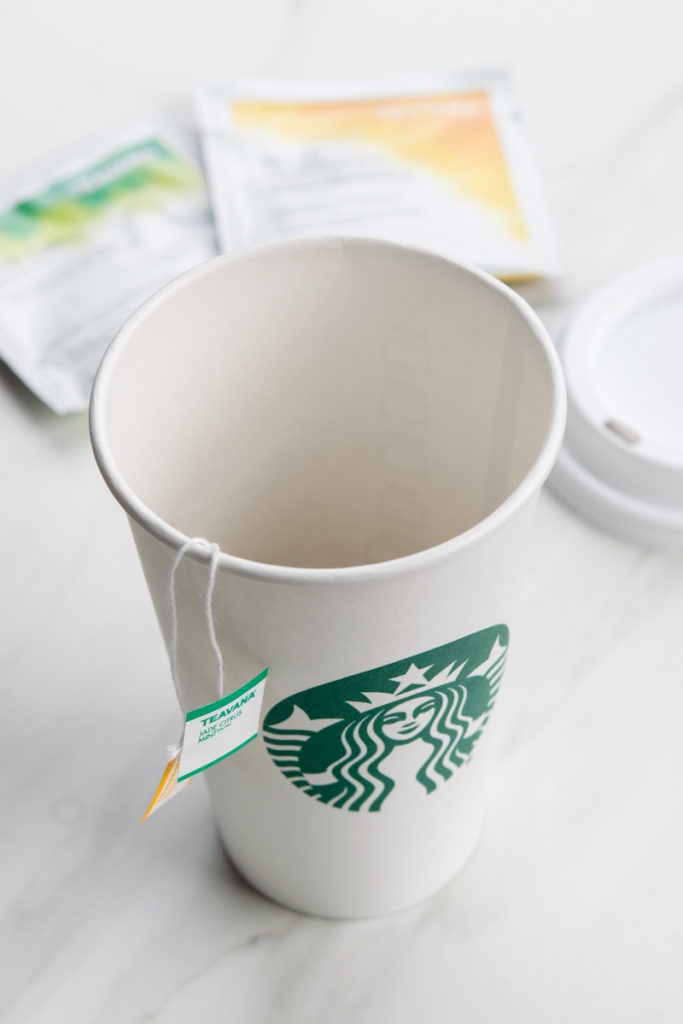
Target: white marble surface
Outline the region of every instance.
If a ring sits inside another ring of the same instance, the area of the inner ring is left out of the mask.
[[[0,1019],[8,1024],[223,1020],[233,1024],[437,1021],[492,1022],[679,1022],[683,1017],[683,806],[682,681],[683,559],[626,545],[590,527],[545,494],[541,503],[504,716],[502,761],[483,834],[469,866],[442,894],[417,909],[383,920],[347,924],[305,918],[268,903],[237,878],[218,847],[204,787],[197,783],[144,826],[136,824],[179,723],[161,642],[126,525],[94,467],[83,415],[57,419],[0,368],[2,726],[1,730]],[[681,9],[670,0],[641,4],[601,0],[454,3],[450,0],[270,0],[254,3],[160,0],[103,5],[74,0],[8,0],[0,8],[0,184],[75,142],[160,105],[189,119],[188,93],[196,83],[244,73],[288,76],[391,75],[503,64],[514,73],[564,248],[568,271],[559,283],[530,285],[524,292],[553,329],[586,290],[642,259],[681,254],[683,231],[683,73],[680,57]]]

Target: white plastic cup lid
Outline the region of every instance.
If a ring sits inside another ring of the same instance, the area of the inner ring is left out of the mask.
[[[548,483],[559,496],[604,528],[637,543],[683,550],[683,263],[660,263],[630,272],[610,282],[585,300],[573,318],[558,345],[567,383],[568,410],[566,439]]]

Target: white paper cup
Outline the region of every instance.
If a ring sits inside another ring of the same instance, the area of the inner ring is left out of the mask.
[[[90,428],[97,462],[114,495],[127,512],[165,640],[170,642],[169,575],[175,554],[188,537],[203,536],[222,547],[213,601],[216,630],[225,665],[225,693],[269,667],[259,738],[206,773],[220,834],[235,865],[259,890],[289,906],[320,915],[356,917],[387,913],[417,902],[444,885],[464,863],[480,831],[488,766],[486,726],[499,685],[526,537],[536,497],[557,455],[564,427],[565,399],[558,359],[540,322],[518,295],[485,274],[429,254],[380,242],[336,239],[290,242],[217,258],[164,287],[129,320],[105,354],[93,391]],[[189,552],[177,571],[178,665],[183,713],[217,699],[216,663],[206,629],[207,556]]]

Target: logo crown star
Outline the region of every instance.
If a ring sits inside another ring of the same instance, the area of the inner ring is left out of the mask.
[[[309,733],[318,732],[342,720],[338,718],[314,718],[310,716],[297,704],[293,704],[292,710],[289,716],[284,720],[275,724],[271,729],[284,730],[305,733]]]
[[[391,679],[399,684],[393,692],[379,691],[373,691],[363,692],[364,701],[347,700],[346,703],[359,712],[364,712],[383,707],[389,704],[428,692],[435,688],[455,681],[466,664],[466,660],[458,664],[454,662],[430,679],[426,679],[426,673],[433,669],[431,665],[420,669],[412,662],[405,674]]]

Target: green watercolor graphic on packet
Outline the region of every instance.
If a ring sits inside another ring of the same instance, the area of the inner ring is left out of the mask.
[[[202,188],[202,178],[197,168],[173,152],[162,142],[156,139],[148,139],[119,151],[73,176],[58,182],[39,194],[25,199],[0,214],[0,258],[7,262],[23,259],[51,246],[79,244],[88,238],[97,226],[115,212],[157,211],[179,198]]]

